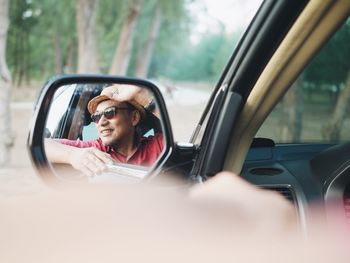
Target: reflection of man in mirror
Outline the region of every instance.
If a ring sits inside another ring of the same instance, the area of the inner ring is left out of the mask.
[[[113,85],[104,89],[100,95],[89,101],[87,108],[91,115],[91,119],[95,124],[99,135],[99,139],[88,141],[61,139],[57,141],[51,140],[47,140],[45,146],[48,159],[54,163],[67,163],[86,174],[91,175],[99,173],[106,168],[106,164],[121,163],[149,166],[153,164],[157,159],[163,148],[163,136],[159,129],[155,129],[154,134],[149,136],[144,136],[144,131],[141,127],[143,122],[151,116],[157,119],[154,114],[148,110],[153,103],[152,97],[147,90],[136,86],[126,85]]]

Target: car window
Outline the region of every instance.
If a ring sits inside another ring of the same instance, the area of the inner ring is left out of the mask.
[[[257,137],[271,138],[277,143],[308,143],[312,142],[333,143],[350,140],[350,54],[349,50],[350,36],[350,20],[347,21],[328,42],[300,75],[268,117],[258,132]]]
[[[60,92],[55,93],[55,95],[52,101],[52,103],[49,114],[54,117],[49,119],[46,124],[47,131],[47,137],[51,137],[58,128],[58,124],[62,118],[65,113],[66,108],[68,108],[68,106],[71,100],[72,94],[73,94],[75,89],[75,85],[70,85],[65,87],[65,88],[60,90]]]
[[[188,34],[182,35],[177,41],[178,44],[172,53],[167,55],[169,58],[167,63],[162,68],[158,69],[163,75],[157,83],[161,90],[166,102],[170,117],[175,141],[184,142],[188,142],[196,127],[212,92],[241,36],[250,23],[263,0],[230,1],[222,0],[218,1],[207,0],[203,1],[193,1],[188,4],[187,9],[187,15],[191,21],[191,26]],[[204,124],[201,131],[206,129]]]

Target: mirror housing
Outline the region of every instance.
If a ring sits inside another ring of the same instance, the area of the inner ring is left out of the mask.
[[[163,151],[157,160],[147,172],[147,178],[151,179],[153,174],[159,173],[162,166],[170,156],[174,149],[174,142],[169,118],[163,97],[157,87],[152,83],[146,80],[134,78],[120,77],[115,77],[107,75],[65,75],[63,76],[58,76],[51,79],[45,84],[41,91],[35,106],[27,143],[31,159],[39,175],[45,183],[51,184],[53,183],[62,182],[62,179],[57,173],[48,160],[45,150],[44,138],[50,137],[51,133],[47,128],[46,123],[55,94],[63,86],[77,84],[99,84],[103,85],[110,84],[133,85],[147,88],[153,94],[153,98],[157,103],[157,107],[161,121],[161,125],[164,141]]]

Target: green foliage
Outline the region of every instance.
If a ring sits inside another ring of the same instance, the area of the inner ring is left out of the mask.
[[[17,82],[28,80],[44,80],[55,74],[62,73],[71,73],[75,71],[77,55],[76,1],[68,0],[26,0],[12,0],[10,7],[10,24],[7,48],[8,63],[13,75]],[[141,56],[149,33],[151,24],[157,8],[161,8],[161,24],[150,66],[149,77],[157,78],[162,76],[179,80],[208,80],[217,79],[228,59],[235,42],[235,37],[229,37],[223,32],[207,34],[195,45],[190,41],[191,31],[193,26],[192,15],[186,9],[189,0],[145,0],[142,5],[140,18],[134,36],[134,42],[128,74],[133,76],[138,57]],[[97,12],[97,34],[101,72],[107,73],[111,63],[119,38],[122,23],[127,13],[131,1],[121,0],[100,0]]]
[[[321,85],[330,87],[333,86],[340,87],[341,84],[345,82],[350,70],[350,63],[349,65],[350,57],[349,45],[350,41],[350,20],[348,20],[342,27],[323,48],[319,54],[318,54],[305,71],[304,77],[306,81],[314,84],[315,85]]]
[[[7,55],[8,56],[7,60],[10,68],[13,73],[13,77],[16,83],[21,83],[25,77],[28,81],[30,73],[29,70],[31,47],[29,41],[29,37],[32,30],[36,25],[38,21],[34,7],[32,3],[28,1],[18,0],[10,1],[10,8],[9,12],[10,20],[10,25],[8,34]]]
[[[30,79],[39,79],[48,77],[55,74],[54,65],[55,60],[53,44],[55,36],[59,36],[58,43],[62,52],[62,61],[66,56],[69,45],[75,45],[76,39],[74,1],[66,0],[57,1],[51,0],[37,0],[29,1],[15,0],[11,1],[10,12],[10,22],[8,46],[9,64],[11,69],[14,73],[14,79],[18,78],[17,74],[23,74],[24,69],[29,74]],[[23,46],[23,41],[27,44],[25,49],[19,47]]]
[[[217,80],[225,65],[228,61],[231,52],[236,41],[236,36],[227,37],[223,30],[222,32],[214,34],[208,34],[201,39],[199,43],[195,45],[190,42],[184,43],[182,47],[178,48],[175,52],[168,54],[168,62],[163,66],[160,61],[164,61],[164,58],[159,61],[158,65],[156,60],[153,65],[153,69],[157,74],[166,76],[169,78],[179,80],[193,80],[198,81],[203,80],[210,81]]]

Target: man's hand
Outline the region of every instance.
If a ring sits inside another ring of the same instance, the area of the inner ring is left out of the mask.
[[[101,93],[101,95],[105,95],[117,101],[122,102],[135,101],[142,106],[145,107],[149,104],[152,99],[152,97],[148,90],[146,88],[142,88],[138,86],[132,85],[115,84],[104,89]]]
[[[113,164],[114,162],[110,155],[99,150],[93,147],[87,148],[78,148],[72,147],[68,155],[69,157],[68,161],[74,168],[82,172],[87,176],[91,176],[99,174],[107,169],[106,164]]]
[[[114,161],[110,155],[101,151],[96,148],[92,147],[88,148],[80,148],[60,143],[52,139],[45,139],[45,147],[46,155],[49,161],[53,163],[60,163],[69,164],[76,169],[84,173],[85,175],[90,176],[101,173],[102,171],[106,170],[108,164],[113,164]]]

